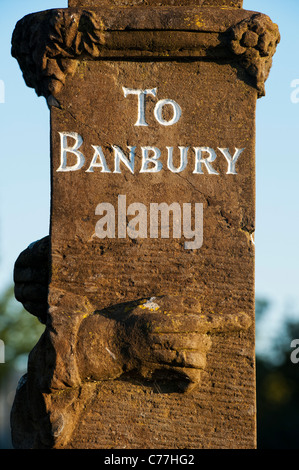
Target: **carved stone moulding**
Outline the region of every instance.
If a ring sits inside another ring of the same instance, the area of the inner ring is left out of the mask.
[[[214,7],[238,8],[242,8],[243,4],[243,0],[163,0],[163,5],[174,6],[184,6],[189,5],[201,7],[213,6]],[[68,0],[68,7],[85,7],[83,8],[98,7],[100,2],[102,7],[103,5],[116,6],[127,6],[128,4],[127,0]],[[148,6],[161,6],[161,0],[131,0],[129,5],[140,5],[145,4]]]
[[[34,88],[38,96],[56,97],[64,85],[68,75],[74,73],[79,60],[99,60],[103,59],[134,60],[218,60],[229,61],[233,64],[240,65],[246,70],[252,86],[256,87],[259,97],[265,94],[264,85],[269,73],[276,47],[280,40],[278,26],[272,22],[268,16],[261,14],[236,8],[226,9],[207,7],[202,8],[173,6],[110,8],[104,6],[99,9],[90,10],[75,8],[49,10],[28,15],[17,23],[12,39],[12,54],[18,61],[27,86]]]

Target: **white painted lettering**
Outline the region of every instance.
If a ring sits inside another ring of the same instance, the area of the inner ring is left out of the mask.
[[[170,126],[178,122],[181,116],[181,109],[179,105],[174,100],[168,99],[165,99],[158,101],[154,109],[154,115],[159,124],[163,125],[164,126]],[[170,105],[173,109],[173,118],[168,121],[165,120],[162,115],[164,105]]]
[[[224,156],[226,159],[228,163],[228,170],[226,174],[237,174],[235,167],[237,161],[241,154],[244,150],[244,148],[242,149],[235,149],[235,153],[233,157],[230,154],[229,149],[225,148],[218,148]]]
[[[126,97],[131,94],[139,96],[138,97],[138,115],[137,120],[135,124],[135,126],[148,126],[148,125],[145,119],[145,96],[149,94],[155,97],[157,89],[156,88],[150,89],[132,89],[124,87],[121,88],[123,88],[124,96]]]
[[[76,171],[82,168],[85,162],[84,155],[78,150],[83,143],[83,139],[78,133],[74,132],[68,132],[70,133],[63,132],[59,132],[60,137],[61,141],[61,162],[59,167],[56,172]],[[75,155],[77,160],[75,164],[71,166],[67,166],[67,154],[70,153]],[[72,146],[68,146],[67,138],[72,138],[76,141]]]
[[[105,173],[110,173],[110,171],[108,167],[101,147],[92,145],[92,148],[94,148],[95,152],[89,167],[86,171],[87,172],[94,172],[94,167],[102,168],[102,172]],[[99,161],[97,161],[98,159],[99,157]]]
[[[113,173],[121,173],[120,166],[120,162],[124,163],[127,168],[134,174],[135,155],[135,151],[136,147],[127,146],[130,152],[129,155],[129,161],[127,158],[124,154],[122,150],[118,146],[112,145],[112,147],[114,150],[115,169]]]
[[[204,174],[203,170],[202,169],[202,164],[204,164],[208,172],[208,174],[213,174],[218,175],[218,172],[212,167],[211,163],[215,160],[217,156],[215,151],[211,148],[207,147],[194,147],[195,153],[195,168],[193,172],[195,174]],[[203,152],[206,152],[210,155],[206,158],[203,158],[202,155]]]
[[[161,151],[156,147],[141,147],[142,153],[142,164],[141,168],[140,173],[146,173],[144,172],[152,173],[159,172],[162,168],[162,164],[160,160],[159,162],[159,159],[161,155]],[[149,157],[149,152],[153,153],[153,157]],[[148,167],[150,163],[154,164],[150,168]]]
[[[191,148],[182,146],[175,147],[167,146],[162,150],[157,147],[151,146],[145,146],[137,148],[136,146],[127,146],[127,151],[116,145],[111,145],[111,149],[114,153],[114,169],[113,173],[120,174],[124,171],[129,170],[133,175],[137,172],[144,173],[155,173],[160,172],[163,168],[163,159],[167,160],[167,169],[173,173],[179,173],[185,170],[189,162],[189,154],[194,160],[194,169],[193,174],[203,175],[205,174],[220,175],[211,164],[216,160],[217,156],[225,159],[227,163],[227,170],[226,174],[233,175],[237,175],[236,164],[246,148],[236,148],[232,156],[228,148],[219,147],[215,150],[209,147],[195,147]],[[61,172],[76,171],[81,169],[85,164],[85,157],[79,149],[83,143],[83,139],[77,132],[59,132],[60,138],[60,166],[56,171]],[[102,147],[97,145],[91,145],[93,152],[89,165],[85,172],[90,173],[94,173],[98,168],[100,173],[111,173],[109,160],[106,160]],[[72,144],[68,139],[73,139]],[[109,158],[111,152],[107,152]],[[139,168],[135,168],[137,162]]]
[[[180,164],[178,168],[175,168],[173,164],[173,147],[166,147],[168,152],[168,157],[167,166],[170,171],[174,173],[178,173],[183,171],[186,168],[187,164],[187,159],[188,147],[183,147],[179,146],[180,154]]]

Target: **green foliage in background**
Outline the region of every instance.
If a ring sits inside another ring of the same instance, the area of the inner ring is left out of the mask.
[[[8,288],[0,298],[0,339],[4,342],[5,348],[5,363],[0,365],[0,388],[7,375],[14,371],[26,371],[28,354],[37,342],[45,328],[36,318],[24,310],[22,304],[17,301],[14,296],[14,286]]]

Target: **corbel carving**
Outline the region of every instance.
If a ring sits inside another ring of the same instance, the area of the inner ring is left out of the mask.
[[[233,52],[239,59],[241,63],[250,76],[254,78],[255,84],[260,97],[265,95],[265,81],[267,80],[272,64],[272,58],[276,50],[276,48],[280,40],[280,36],[278,26],[272,22],[268,16],[261,14],[254,14],[253,16],[240,22],[231,28],[231,40],[230,45]]]

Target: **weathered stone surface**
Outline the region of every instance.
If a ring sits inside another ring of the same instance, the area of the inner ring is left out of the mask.
[[[137,13],[129,8],[122,9],[104,8],[95,11],[56,10],[26,17],[17,26],[13,40],[13,54],[19,61],[27,84],[46,97],[51,111],[51,186],[50,278],[45,333],[30,355],[27,379],[20,384],[12,414],[14,445],[18,447],[87,448],[255,448],[254,285],[255,176],[255,100],[264,93],[264,86],[279,37],[278,29],[266,16],[238,9],[194,8],[140,8]],[[165,235],[166,218],[156,234],[150,222],[154,205],[163,203],[173,207],[176,216],[170,218],[170,233]],[[22,262],[15,276],[20,301],[27,300],[22,284],[26,267]],[[184,208],[191,207],[192,230],[186,222]],[[203,229],[197,226],[203,210]],[[30,284],[33,275],[31,271],[25,281]],[[41,30],[32,29],[38,20]],[[175,225],[180,216],[184,225]]]
[[[97,7],[105,5],[115,6],[123,6],[134,5],[139,6],[143,5],[150,6],[163,6],[165,5],[178,6],[195,5],[199,7],[211,6],[215,6],[236,8],[241,8],[243,4],[243,0],[162,0],[133,0],[129,2],[125,0],[69,0],[68,4],[70,8],[71,7]]]

